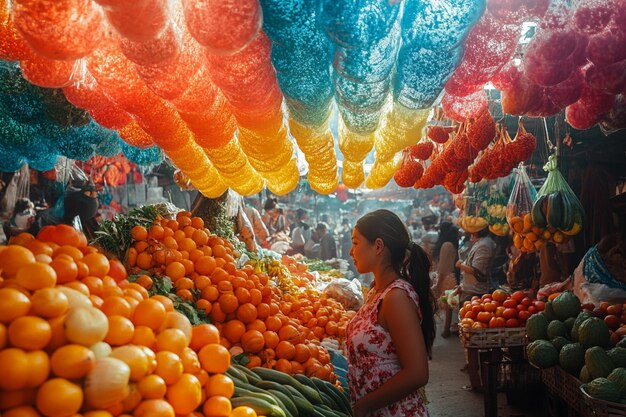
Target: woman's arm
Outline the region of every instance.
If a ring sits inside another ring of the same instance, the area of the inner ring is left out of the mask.
[[[402,289],[392,289],[383,300],[380,312],[381,323],[389,332],[397,352],[400,364],[401,370],[378,389],[361,398],[354,406],[355,417],[365,416],[373,411],[389,405],[400,400],[426,384],[429,378],[428,365],[428,357],[420,323],[418,307]]]

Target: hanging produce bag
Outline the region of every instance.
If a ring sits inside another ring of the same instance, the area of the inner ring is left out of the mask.
[[[537,192],[534,187],[528,176],[524,166],[521,163],[517,170],[515,184],[507,205],[507,212],[506,217],[509,225],[513,232],[513,244],[524,253],[532,252],[541,247],[544,242],[542,238],[543,234],[543,230],[536,228],[532,221],[531,212],[535,201],[537,197]]]
[[[490,182],[489,196],[486,209],[487,213],[487,219],[490,231],[497,236],[507,236],[509,233],[509,226],[506,219],[507,205],[513,184],[513,176],[507,176],[491,181]]]
[[[470,184],[463,195],[461,206],[462,206],[459,218],[459,226],[465,231],[471,233],[475,233],[489,226],[487,219],[488,214],[487,210],[489,195],[489,182],[484,180],[476,184]]]
[[[562,243],[567,240],[569,236],[573,236],[579,233],[582,229],[585,214],[582,205],[559,171],[557,165],[557,159],[555,155],[551,155],[547,163],[543,168],[549,173],[546,181],[538,193],[538,197],[533,206],[531,215],[533,223],[539,227],[548,229],[552,235],[552,240],[556,243]]]

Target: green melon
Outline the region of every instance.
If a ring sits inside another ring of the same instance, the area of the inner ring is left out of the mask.
[[[620,393],[620,396],[624,399],[626,399],[626,368],[618,367],[611,372],[607,378],[617,386]]]
[[[613,363],[616,367],[626,368],[626,348],[620,347],[615,347],[607,352]]]
[[[562,348],[566,345],[570,343],[571,342],[564,337],[562,336],[558,336],[556,337],[551,339],[550,341],[558,352],[560,352]]]
[[[585,353],[585,365],[587,368],[592,379],[599,378],[606,378],[615,367],[608,354],[602,347],[594,346],[596,347],[589,348]]]
[[[584,383],[589,382],[591,381],[591,377],[588,370],[586,366],[583,366],[581,369],[579,377],[579,380]]]
[[[580,341],[579,340],[578,333],[580,325],[586,320],[592,317],[592,315],[586,312],[581,312],[577,317],[575,320],[574,324],[571,331],[571,339],[576,342]]]
[[[552,301],[545,302],[544,311],[541,313],[545,315],[548,321],[549,322],[553,320],[558,320],[558,318],[556,314],[553,309],[553,306]]]
[[[585,352],[581,345],[578,343],[572,343],[566,345],[560,350],[559,355],[559,363],[562,368],[569,373],[577,377],[580,375],[581,370],[584,366]]]
[[[547,368],[558,364],[558,353],[555,347],[548,340],[537,340],[530,343],[527,348],[527,353],[528,359],[531,363],[540,368]]]
[[[596,317],[592,317],[583,322],[578,329],[578,335],[579,341],[584,348],[588,348],[596,346],[605,347],[609,347],[610,339],[609,329],[602,319]]]
[[[584,387],[587,393],[591,396],[605,401],[614,402],[620,402],[621,400],[620,390],[616,384],[606,378],[595,378]]]
[[[570,335],[575,322],[576,318],[572,317],[570,317],[563,322],[566,328],[568,333],[568,337]]]
[[[558,336],[565,337],[567,337],[568,333],[566,327],[564,323],[558,320],[554,320],[549,323],[547,330],[547,334],[549,339],[552,339]]]
[[[581,305],[580,301],[576,295],[571,291],[565,291],[557,296],[552,302],[552,308],[555,314],[559,320],[565,320],[571,317],[575,317],[579,314]]]
[[[548,340],[548,335],[547,331],[549,323],[545,315],[538,313],[539,314],[534,314],[527,320],[526,325],[526,329],[528,337],[530,341],[543,340]]]

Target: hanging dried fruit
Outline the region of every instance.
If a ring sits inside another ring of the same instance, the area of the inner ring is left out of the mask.
[[[406,148],[403,152],[403,160],[401,165],[394,175],[395,182],[401,187],[412,187],[418,179],[423,175],[424,169],[421,163],[411,155],[411,154]]]
[[[427,135],[433,142],[442,144],[447,142],[450,138],[450,134],[454,131],[454,126],[429,126]]]
[[[477,151],[479,151],[487,148],[487,147],[495,137],[496,133],[495,123],[488,109],[485,109],[480,115],[467,126],[467,135],[470,145]]]
[[[409,151],[414,158],[421,160],[428,160],[431,156],[433,152],[434,148],[434,144],[429,140],[425,140],[415,145],[408,147]]]

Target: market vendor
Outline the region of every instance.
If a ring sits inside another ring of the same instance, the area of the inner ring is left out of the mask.
[[[72,225],[76,217],[79,218],[84,233],[91,238],[93,233],[98,227],[96,219],[99,203],[96,185],[91,181],[80,184],[78,190],[69,191],[65,194],[64,201],[64,208],[63,223]]]
[[[461,293],[460,304],[474,296],[481,296],[492,291],[493,287],[491,280],[491,271],[496,245],[490,234],[489,230],[487,227],[471,234],[472,246],[465,261],[457,261],[455,266],[461,270]]]

